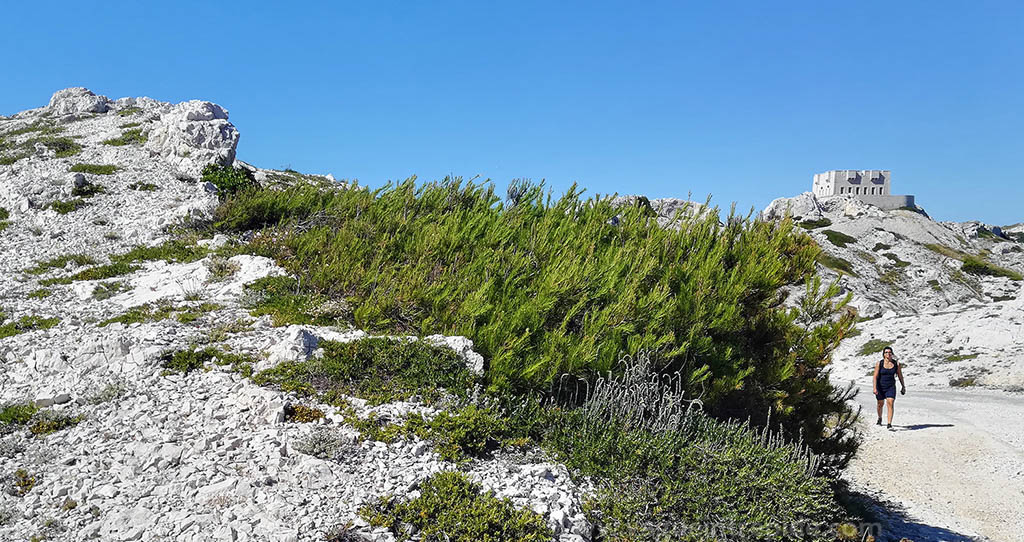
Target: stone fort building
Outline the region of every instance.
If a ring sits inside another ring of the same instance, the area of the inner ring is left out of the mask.
[[[915,200],[913,195],[891,195],[891,172],[887,170],[833,170],[814,175],[813,182],[813,192],[816,197],[823,197],[843,195],[850,195],[884,210],[892,210],[904,207],[915,207]]]

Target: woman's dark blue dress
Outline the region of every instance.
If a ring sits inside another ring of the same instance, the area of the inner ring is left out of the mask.
[[[878,381],[876,385],[877,390],[876,397],[877,400],[883,400],[886,398],[896,398],[896,374],[899,366],[894,362],[892,368],[886,368],[883,360],[879,368]]]

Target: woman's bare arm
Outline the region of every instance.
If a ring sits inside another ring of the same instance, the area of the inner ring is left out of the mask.
[[[876,362],[873,377],[873,392],[876,396],[878,392],[877,387],[879,372],[880,366],[880,362]]]
[[[901,387],[905,390],[906,386],[905,385],[904,378],[902,374],[902,367],[901,365],[897,365],[897,375],[900,381]]]

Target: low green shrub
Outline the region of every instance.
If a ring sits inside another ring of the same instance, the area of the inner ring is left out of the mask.
[[[69,170],[71,172],[78,172],[96,175],[110,175],[116,172],[120,168],[115,165],[103,165],[95,164],[79,163],[72,166]]]
[[[871,339],[863,344],[859,350],[858,355],[864,356],[877,354],[881,357],[881,353],[884,348],[892,345],[895,341],[879,339]]]
[[[71,194],[73,197],[84,198],[90,198],[106,191],[104,186],[94,183],[86,183],[73,188]]]
[[[77,267],[96,264],[96,261],[91,257],[84,254],[77,253],[75,254],[68,254],[59,256],[37,263],[33,266],[24,270],[25,273],[33,275],[42,275],[54,269],[64,269],[68,264],[72,264]]]
[[[22,497],[28,494],[35,486],[38,482],[38,476],[32,474],[24,469],[18,469],[13,473],[11,486],[9,493],[15,496]]]
[[[638,363],[621,378],[598,382],[580,407],[561,410],[557,421],[551,423],[543,445],[577,475],[590,476],[596,491],[584,505],[590,519],[596,523],[601,540],[712,540],[723,534],[699,531],[702,526],[730,526],[737,540],[797,540],[834,541],[835,532],[828,529],[842,518],[829,477],[818,475],[823,466],[804,446],[788,443],[765,430],[759,431],[740,423],[716,421],[703,413],[681,394],[681,382],[652,374],[646,363]],[[850,412],[836,424],[851,429],[857,417]],[[810,527],[808,533],[788,531],[794,524]],[[699,530],[678,531],[685,525]]]
[[[856,243],[857,239],[844,233],[833,230],[823,230],[822,232],[831,243],[841,248],[845,248],[848,244]]]
[[[439,398],[442,390],[457,394],[464,393],[471,387],[474,379],[462,360],[452,350],[428,344],[422,340],[410,340],[379,338],[368,338],[345,343],[323,340],[318,344],[323,350],[323,356],[303,361],[285,362],[254,375],[256,384],[276,386],[285,391],[293,391],[305,395],[318,394],[329,402],[335,403],[347,395],[359,396],[375,404],[410,398],[415,394],[428,401]]]
[[[27,294],[27,297],[31,299],[43,299],[52,295],[53,291],[45,288],[39,288]]]
[[[244,286],[245,296],[242,301],[243,305],[250,310],[250,314],[257,317],[265,315],[271,315],[273,325],[278,326],[292,324],[334,325],[351,322],[351,310],[343,301],[330,299],[326,296],[314,293],[307,293],[299,288],[298,280],[285,276],[268,276],[256,280]]]
[[[0,326],[0,338],[5,338],[32,331],[49,329],[57,325],[60,321],[59,317],[46,318],[34,316],[24,316],[16,320]]]
[[[28,425],[29,430],[33,435],[40,436],[44,436],[65,429],[72,427],[84,420],[84,416],[73,416],[59,412],[44,410],[34,417]]]
[[[933,243],[922,244],[923,246],[932,251],[952,259],[963,260],[971,255],[962,251],[948,247],[944,245]]]
[[[6,208],[2,207],[0,207],[0,221],[6,220],[10,217],[10,213],[9,212]]]
[[[31,403],[15,403],[13,404],[7,404],[0,408],[0,424],[25,426],[40,409]]]
[[[223,196],[232,195],[242,190],[258,186],[252,173],[248,170],[244,168],[229,166],[222,166],[214,164],[210,164],[205,166],[201,173],[201,182],[209,182],[216,186]]]
[[[155,191],[159,189],[159,186],[151,183],[138,181],[129,184],[127,188],[132,190],[141,191]]]
[[[882,254],[886,257],[892,261],[894,266],[901,268],[909,266],[911,262],[904,261],[899,258],[896,254],[890,252]]]
[[[213,347],[208,347],[201,349],[186,349],[166,352],[159,357],[165,374],[184,374],[204,368],[206,364],[212,363],[221,366],[230,366],[234,370],[240,372],[245,376],[251,375],[253,365],[257,362],[251,356],[226,352]]]
[[[143,111],[140,107],[128,107],[117,112],[120,117],[125,117],[133,115],[139,113]]]
[[[830,219],[824,217],[816,220],[804,220],[797,223],[798,226],[807,230],[811,230],[819,228],[824,227],[830,226],[832,223]]]
[[[976,275],[980,275],[1002,277],[1006,277],[1016,281],[1024,280],[1024,276],[1019,272],[990,263],[980,258],[972,256],[968,256],[963,261],[961,268],[964,272]]]
[[[508,423],[494,410],[468,405],[453,414],[443,411],[428,421],[419,414],[413,413],[406,422],[404,428],[407,432],[432,443],[436,452],[444,459],[451,461],[458,461],[467,457],[483,458],[502,447],[506,439],[510,437]]]
[[[554,536],[541,517],[531,510],[519,510],[507,499],[499,499],[489,492],[485,492],[465,475],[457,472],[440,472],[419,483],[419,496],[413,499],[394,497],[382,497],[377,503],[360,508],[360,515],[373,526],[387,528],[400,542],[412,539],[404,526],[411,524],[422,540],[444,540],[452,542],[548,542]]]
[[[117,263],[130,263],[146,261],[164,260],[170,263],[190,263],[201,259],[208,254],[208,250],[196,244],[194,240],[182,239],[173,239],[156,246],[137,246],[124,254],[112,256],[111,261]]]
[[[240,265],[221,256],[212,256],[208,261],[206,266],[209,272],[207,282],[223,282],[234,276],[240,269]]]
[[[123,146],[139,144],[140,145],[145,143],[147,139],[146,135],[142,133],[142,128],[133,128],[122,131],[121,136],[102,141],[102,144],[113,146]]]
[[[127,284],[122,281],[99,282],[94,288],[92,294],[92,298],[100,301],[108,299],[127,289]]]
[[[168,299],[136,306],[129,308],[124,314],[101,321],[97,326],[104,327],[113,323],[120,323],[126,326],[135,323],[151,322],[163,320],[171,317],[177,309]]]
[[[876,243],[872,249],[872,251],[888,250],[892,248],[892,246],[884,243],[878,242],[880,243]]]
[[[940,292],[942,291],[942,287],[937,279],[931,279],[927,281],[927,283],[931,288],[933,291]]]
[[[840,257],[832,255],[823,251],[818,254],[817,262],[827,268],[855,277],[859,276],[854,270],[852,263]]]
[[[980,354],[979,353],[967,354],[963,354],[955,353],[947,356],[943,361],[950,362],[955,362],[973,359],[977,358]]]
[[[77,198],[69,200],[58,200],[50,203],[48,207],[60,214],[67,214],[77,210],[87,204],[85,200],[80,198]]]
[[[307,423],[316,422],[326,417],[322,410],[304,405],[294,405],[288,404],[285,409],[285,420],[290,422],[299,423]]]
[[[126,123],[119,125],[119,128],[126,129],[135,128],[141,126],[141,122],[128,122],[130,123]]]
[[[79,144],[72,139],[67,137],[57,137],[47,136],[32,138],[24,143],[28,146],[33,146],[37,144],[42,144],[48,149],[54,152],[56,158],[63,158],[73,156],[81,152],[82,148]]]

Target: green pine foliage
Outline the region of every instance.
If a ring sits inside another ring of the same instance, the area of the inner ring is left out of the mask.
[[[339,403],[348,395],[358,396],[375,404],[411,398],[414,394],[425,400],[437,399],[442,389],[455,394],[463,394],[471,387],[474,380],[464,363],[452,350],[418,341],[382,338],[368,338],[350,342],[321,341],[319,345],[324,355],[304,361],[285,362],[257,374],[253,380],[260,385],[270,385],[305,395],[318,395],[328,402]]]
[[[544,390],[566,374],[587,380],[615,368],[620,355],[646,350],[658,351],[656,372],[668,375],[681,370],[686,390],[717,414],[751,416],[761,424],[770,408],[789,431],[825,426],[826,418],[846,412],[829,397],[833,390],[824,374],[831,353],[854,317],[832,318],[839,307],[828,303],[828,310],[807,321],[782,306],[781,286],[810,280],[819,248],[789,220],[775,222],[732,216],[722,225],[714,212],[679,219],[677,228],[661,228],[641,207],[615,208],[608,198],[583,198],[576,186],[556,200],[536,186],[522,189],[515,200],[503,203],[492,188],[448,180],[417,186],[412,180],[374,191],[301,185],[278,190],[252,188],[227,199],[217,211],[215,228],[224,231],[260,230],[247,250],[274,258],[298,278],[284,293],[344,300],[351,308],[351,323],[362,329],[391,333],[463,335],[469,337],[488,362],[485,376],[490,390]],[[820,430],[804,432],[814,445],[827,437]]]
[[[831,243],[841,248],[845,247],[849,244],[857,242],[855,238],[844,233],[833,230],[823,230],[822,232]]]
[[[209,164],[203,168],[201,180],[204,182],[209,182],[216,186],[222,195],[230,195],[244,189],[252,188],[256,186],[256,182],[252,173],[247,169],[238,167]]]

